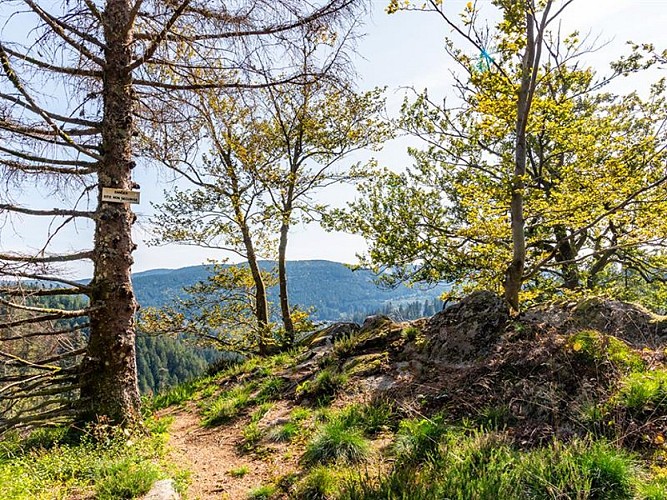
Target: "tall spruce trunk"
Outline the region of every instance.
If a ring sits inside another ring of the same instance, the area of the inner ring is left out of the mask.
[[[96,309],[90,317],[90,337],[82,372],[81,400],[83,417],[88,420],[106,416],[110,422],[127,424],[140,420],[135,350],[135,324],[134,317],[137,307],[131,281],[132,252],[135,248],[131,238],[131,228],[136,218],[128,204],[101,202],[101,194],[104,187],[131,189],[133,185],[131,172],[134,165],[131,142],[133,133],[133,101],[132,78],[130,69],[132,32],[130,21],[131,4],[129,0],[107,0],[103,18],[106,47],[103,83],[103,109],[102,132],[103,159],[99,167],[98,180],[98,206],[95,219],[94,275],[91,284],[91,305]]]

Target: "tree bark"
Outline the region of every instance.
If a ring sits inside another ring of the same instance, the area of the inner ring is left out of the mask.
[[[513,253],[511,262],[506,271],[504,283],[504,296],[511,310],[515,312],[519,312],[519,294],[522,284],[526,256],[525,223],[523,216],[523,191],[525,186],[524,179],[526,172],[527,150],[526,130],[530,108],[530,96],[533,68],[535,57],[534,19],[531,13],[526,12],[527,43],[522,63],[521,85],[518,92],[517,109],[515,155],[514,172],[512,184],[510,212],[511,216],[511,228]]]
[[[91,285],[91,304],[95,310],[90,317],[90,337],[81,375],[81,393],[82,417],[87,421],[104,415],[112,423],[128,424],[140,420],[140,402],[137,381],[135,349],[135,324],[134,317],[137,307],[131,281],[132,252],[136,248],[131,238],[131,228],[136,218],[128,204],[101,202],[101,196],[103,187],[133,189],[131,172],[134,165],[132,152],[133,118],[134,103],[130,68],[132,32],[130,0],[107,0],[103,18],[105,41],[105,65],[103,71],[103,106],[102,139],[103,157],[98,172],[98,206],[95,218],[94,276]]]
[[[580,278],[579,269],[576,260],[576,250],[567,235],[566,229],[561,225],[554,227],[554,234],[558,247],[555,256],[556,262],[560,263],[561,268],[561,272],[563,276],[563,287],[572,290],[579,288],[580,284]]]
[[[283,221],[280,231],[278,262],[279,291],[282,320],[285,331],[286,339],[286,343],[290,346],[293,342],[295,333],[289,305],[287,285],[286,256],[289,228],[289,223]]]
[[[241,227],[243,241],[246,251],[247,259],[255,287],[255,312],[258,328],[258,347],[260,355],[267,355],[267,348],[265,340],[265,336],[269,326],[269,317],[268,302],[266,292],[266,288],[262,276],[249,229],[244,223]]]

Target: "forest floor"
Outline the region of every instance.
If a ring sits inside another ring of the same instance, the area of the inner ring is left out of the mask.
[[[210,428],[202,426],[198,409],[192,405],[163,411],[161,415],[173,418],[173,422],[170,428],[169,458],[178,468],[190,471],[190,483],[185,497],[189,500],[234,500],[247,498],[250,492],[269,482],[286,470],[295,466],[280,456],[264,456],[246,453],[241,450],[239,440],[244,424],[239,421],[227,425]]]

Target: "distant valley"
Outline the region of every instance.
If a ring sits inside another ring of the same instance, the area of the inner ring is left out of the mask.
[[[289,284],[290,302],[303,308],[313,308],[312,318],[319,321],[331,321],[348,320],[389,309],[416,303],[433,302],[448,288],[445,284],[430,288],[398,286],[392,289],[380,288],[373,282],[374,274],[367,270],[353,271],[343,264],[324,260],[289,261],[287,265]],[[134,287],[138,300],[142,307],[154,306],[159,307],[166,304],[183,293],[183,288],[205,279],[209,275],[211,266],[201,265],[177,269],[156,269],[138,273],[133,276]],[[277,302],[277,291],[274,287],[270,292],[270,301]],[[274,262],[264,261],[261,266],[268,271],[274,266]]]

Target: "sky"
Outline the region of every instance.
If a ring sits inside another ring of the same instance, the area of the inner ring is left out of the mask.
[[[448,95],[452,80],[453,65],[443,48],[445,36],[451,36],[451,30],[437,17],[429,13],[406,12],[388,15],[384,11],[387,0],[374,0],[367,20],[362,29],[366,34],[358,43],[353,59],[359,79],[358,86],[361,91],[378,86],[387,86],[388,112],[395,115],[408,86],[418,90],[429,89],[429,95],[441,98]],[[667,0],[575,0],[563,17],[563,33],[577,29],[599,39],[604,46],[585,60],[604,71],[610,62],[629,50],[625,42],[629,40],[654,43],[659,50],[667,49]],[[134,255],[136,271],[158,268],[176,268],[204,263],[208,260],[226,258],[224,254],[187,246],[148,247],[145,241],[151,237],[147,221],[153,203],[161,201],[163,190],[172,186],[163,174],[156,177],[154,169],[137,168],[136,180],[142,187],[142,202],[134,207],[140,217],[133,235],[138,248]],[[324,259],[348,263],[356,262],[356,253],[364,251],[365,245],[361,237],[325,232],[314,225],[293,227],[287,256],[289,260]],[[367,160],[373,155],[381,165],[397,170],[411,164],[406,152],[409,139],[400,139],[386,145],[382,151],[357,155],[349,159],[349,163]],[[19,220],[1,229],[0,249],[7,250],[31,244],[29,229]],[[355,196],[354,188],[335,187],[319,194],[320,201],[340,206]],[[66,244],[71,248],[85,248],[90,246],[90,228],[80,226],[79,231],[69,235]],[[38,188],[37,203],[47,207],[55,205],[49,199],[49,188]],[[463,0],[443,0],[453,12],[461,12],[467,2]],[[627,81],[625,90],[640,88],[648,83],[645,78],[641,81]],[[80,268],[71,272],[78,277],[90,275],[90,269]],[[490,0],[478,0],[478,5],[487,10]],[[666,70],[653,76],[667,76]]]

